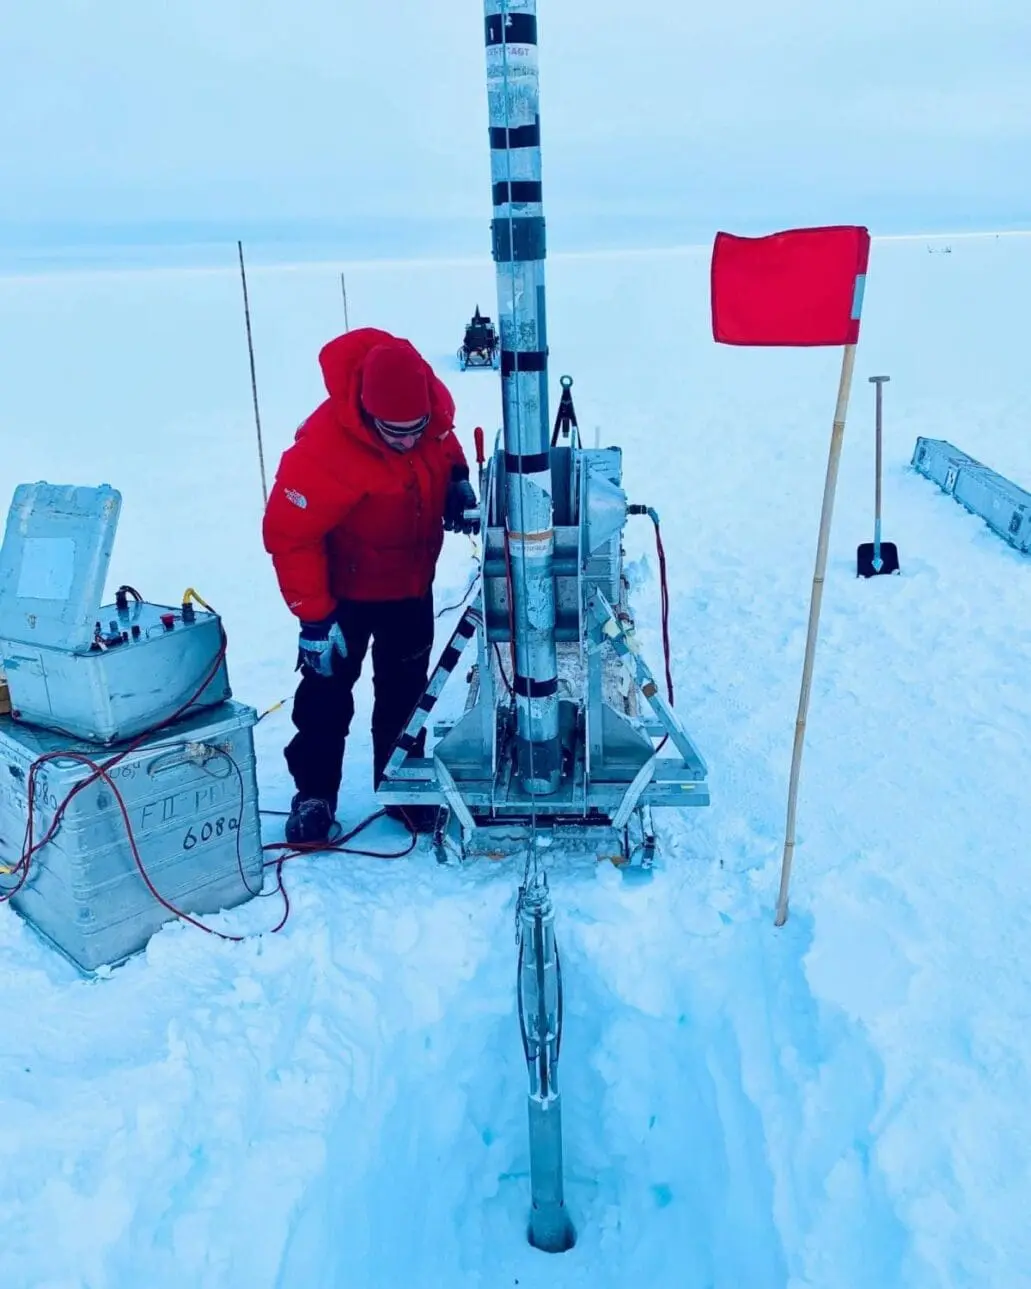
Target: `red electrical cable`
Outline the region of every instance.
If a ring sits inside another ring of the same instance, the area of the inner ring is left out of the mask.
[[[402,850],[385,852],[368,850],[346,845],[355,837],[387,813],[383,808],[366,817],[349,831],[332,841],[311,843],[268,843],[263,846],[264,851],[288,851],[277,859],[266,861],[264,867],[274,867],[307,853],[333,852],[362,857],[390,860],[404,858],[413,851],[417,838],[415,831],[405,822],[410,834],[409,844]]]
[[[670,706],[674,706],[674,691],[671,667],[671,647],[669,629],[669,611],[670,607],[668,587],[666,557],[658,518],[654,510],[648,510],[654,526],[660,577],[661,626],[667,695]],[[656,756],[662,751],[668,741],[669,735],[665,733],[655,750]]]
[[[653,517],[660,574],[662,632],[667,692],[670,705],[674,705],[674,692],[671,668],[671,648],[669,630],[669,610],[670,606],[668,588],[666,558],[658,519]]]
[[[283,881],[283,867],[285,863],[302,855],[329,851],[356,856],[388,860],[404,858],[414,849],[417,838],[416,831],[409,826],[410,838],[408,846],[403,850],[392,852],[379,852],[350,847],[346,844],[377,819],[385,815],[385,810],[380,810],[369,816],[334,842],[305,844],[271,843],[263,845],[263,851],[284,851],[279,857],[265,862],[264,867],[276,867],[276,891],[281,894],[284,902],[284,913],[279,923],[271,929],[270,934],[280,931],[286,924],[290,911],[289,896]]]

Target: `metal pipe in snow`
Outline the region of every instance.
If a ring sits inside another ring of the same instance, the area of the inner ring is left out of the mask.
[[[492,249],[496,272],[499,323],[507,536],[512,574],[518,774],[524,789],[531,794],[551,794],[559,787],[561,769],[553,565],[554,537],[547,380],[547,347],[545,301],[545,224],[542,201],[536,0],[485,0],[485,34],[493,212]]]
[[[529,1095],[528,1110],[531,1168],[531,1211],[529,1236],[532,1246],[544,1252],[555,1253],[567,1252],[575,1245],[575,1236],[563,1199],[562,1123],[560,1094],[556,1093],[546,1101]]]
[[[528,1117],[530,1152],[531,1208],[529,1238],[531,1245],[546,1252],[566,1252],[575,1245],[575,1235],[564,1200],[561,1100],[557,1079],[562,1020],[561,987],[552,901],[545,885],[535,885],[521,892],[520,919],[520,1013],[529,1080]]]

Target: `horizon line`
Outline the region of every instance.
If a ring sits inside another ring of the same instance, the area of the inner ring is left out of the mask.
[[[480,253],[456,255],[448,254],[381,257],[358,259],[339,257],[293,260],[247,265],[247,273],[282,273],[325,268],[365,270],[436,266],[469,267],[492,263],[489,248]],[[55,266],[8,271],[0,268],[0,281],[19,282],[67,276],[98,277],[118,275],[170,274],[214,275],[239,272],[238,261],[225,264],[212,265],[190,264],[178,265],[156,264],[149,265]],[[711,250],[712,241],[673,244],[650,247],[618,247],[557,251],[548,256],[549,261],[626,258],[686,255]],[[922,232],[871,234],[871,242],[942,241],[1031,237],[1031,228],[1004,228],[947,232]]]

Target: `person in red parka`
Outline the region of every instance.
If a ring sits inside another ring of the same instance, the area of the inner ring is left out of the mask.
[[[480,524],[463,516],[477,505],[466,458],[454,430],[455,406],[451,394],[411,343],[376,328],[362,328],[334,338],[318,354],[328,398],[309,416],[282,457],[264,515],[263,536],[283,597],[300,624],[298,667],[302,674],[291,711],[296,733],[284,752],[296,789],[285,833],[290,844],[325,842],[333,825],[342,775],[344,747],[354,713],[353,691],[371,640],[374,695],[372,722],[374,786],[379,786],[391,748],[426,687],[434,630],[432,585],[445,530],[477,532]],[[437,809],[409,807],[390,812],[420,829],[429,826]]]

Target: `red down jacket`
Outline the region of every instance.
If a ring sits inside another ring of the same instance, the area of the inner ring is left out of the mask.
[[[362,328],[338,337],[325,345],[318,356],[329,396],[298,429],[294,442],[283,454],[264,515],[263,538],[288,607],[300,620],[319,620],[333,613],[338,599],[377,601],[423,596],[430,587],[442,545],[446,494],[453,466],[467,467],[465,455],[453,430],[455,406],[449,391],[426,364],[431,400],[431,423],[416,446],[403,454],[387,446],[361,419],[359,396],[363,360],[371,349],[383,343],[410,344],[376,328]]]

